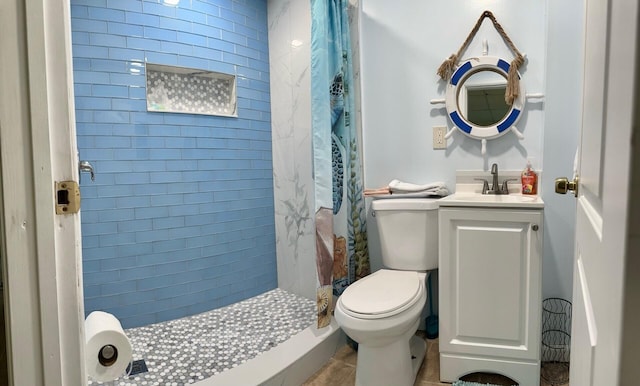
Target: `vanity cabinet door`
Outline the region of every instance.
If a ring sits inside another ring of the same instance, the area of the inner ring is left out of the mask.
[[[460,208],[441,208],[439,213],[440,229],[439,237],[440,313],[440,352],[445,353],[489,357],[495,360],[535,361],[539,366],[540,343],[542,230],[542,210]]]

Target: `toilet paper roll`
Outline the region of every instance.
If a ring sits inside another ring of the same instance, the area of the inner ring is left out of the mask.
[[[94,380],[103,382],[113,380],[123,375],[132,358],[132,348],[129,340],[123,330],[121,324],[117,318],[111,314],[100,311],[94,311],[85,319],[85,361],[87,373]]]

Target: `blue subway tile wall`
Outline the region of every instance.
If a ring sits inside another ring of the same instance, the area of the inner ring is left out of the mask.
[[[277,287],[273,206],[266,0],[181,0],[177,6],[168,6],[161,0],[71,0],[76,116],[80,159],[91,161],[96,172],[96,182],[81,176],[85,311],[102,310],[112,313],[128,328],[211,310],[261,293]],[[145,61],[157,64],[194,67],[237,75],[238,118],[183,114],[146,112]]]

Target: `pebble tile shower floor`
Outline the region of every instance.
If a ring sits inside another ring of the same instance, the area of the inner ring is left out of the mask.
[[[121,377],[115,381],[103,383],[89,380],[88,385],[115,385],[122,386],[155,385],[168,385],[177,386],[194,383],[235,367],[285,341],[293,335],[312,325],[316,321],[315,302],[279,289],[275,289],[258,296],[215,310],[185,318],[125,330],[133,349],[133,360],[144,359],[149,371],[129,377]]]

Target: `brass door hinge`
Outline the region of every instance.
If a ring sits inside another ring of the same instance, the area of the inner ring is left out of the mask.
[[[76,214],[80,209],[81,199],[79,186],[76,181],[63,181],[59,182],[56,182],[56,214]]]

